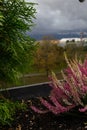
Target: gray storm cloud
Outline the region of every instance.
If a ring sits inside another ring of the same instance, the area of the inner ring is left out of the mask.
[[[79,0],[32,0],[32,2],[35,2],[39,4],[36,6],[37,12],[36,18],[37,18],[35,21],[36,25],[33,29],[33,33],[55,33],[59,31],[60,30],[66,30],[87,29],[87,0],[84,1],[86,2],[80,3]],[[29,1],[31,0],[27,0]]]

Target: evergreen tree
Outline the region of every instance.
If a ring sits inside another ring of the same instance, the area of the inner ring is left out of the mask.
[[[0,3],[0,82],[3,83],[10,83],[16,81],[19,76],[20,73],[21,75],[21,72],[24,72],[27,64],[31,62],[34,46],[34,40],[28,36],[26,32],[31,30],[31,27],[34,25],[33,20],[35,17],[36,10],[34,7],[35,4],[33,3],[26,2],[23,0],[1,0]]]

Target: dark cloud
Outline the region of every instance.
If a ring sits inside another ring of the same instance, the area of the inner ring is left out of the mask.
[[[66,30],[87,29],[87,15],[86,11],[87,7],[87,1],[85,0],[85,2],[81,3],[80,4],[79,0],[32,0],[32,2],[35,2],[39,4],[36,6],[37,10],[37,16],[36,14],[37,19],[35,21],[36,25],[33,29],[33,33],[56,33],[60,30]],[[29,1],[31,0],[27,0]]]

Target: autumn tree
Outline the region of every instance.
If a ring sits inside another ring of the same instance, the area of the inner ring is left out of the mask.
[[[50,41],[52,41],[52,37],[48,36],[44,37],[42,41],[39,43],[37,44],[39,45],[36,53],[35,54],[35,66],[37,66],[38,70],[43,69],[45,70],[47,75],[49,74],[50,70],[53,70],[51,69],[55,68],[56,57],[55,52],[55,46],[54,48],[55,45]]]
[[[33,24],[33,20],[35,17],[36,10],[34,7],[35,3],[25,2],[25,0],[3,0],[1,1],[0,2],[0,82],[3,83],[8,83],[15,82],[16,80],[23,71],[24,73],[27,63],[30,63],[32,58],[32,52],[34,48],[34,40],[28,36],[27,37],[26,31],[30,31],[32,26],[35,24]]]
[[[66,67],[66,61],[65,63],[64,53],[65,49],[64,48],[57,45],[55,45],[55,49],[56,61],[56,70],[60,72],[60,71]]]

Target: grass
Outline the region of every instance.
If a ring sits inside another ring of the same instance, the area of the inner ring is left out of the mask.
[[[27,76],[21,77],[19,81],[17,83],[11,84],[4,84],[6,85],[2,87],[1,85],[0,88],[7,88],[19,86],[29,85],[34,84],[46,82],[49,82],[50,81],[48,77],[45,73],[41,73],[37,74],[32,74]],[[62,79],[61,73],[57,73],[57,77],[58,79]]]
[[[20,81],[16,84],[6,86],[8,87],[12,87],[19,86],[28,85],[35,84],[39,83],[48,82],[50,81],[48,77],[47,78],[46,74],[39,74],[41,75],[37,75],[29,76],[31,75],[20,78]],[[58,73],[57,76],[58,79],[62,79],[62,77],[60,73]]]
[[[37,76],[33,76],[25,77],[21,78],[22,85],[27,85],[34,84],[38,83],[47,82],[49,81],[47,76],[45,75],[41,75]]]
[[[21,80],[21,84],[19,85],[27,85],[39,83],[48,82],[50,81],[48,77],[44,74],[40,74],[42,75],[32,76],[22,77]],[[62,79],[62,77],[60,73],[57,74],[58,79]]]

